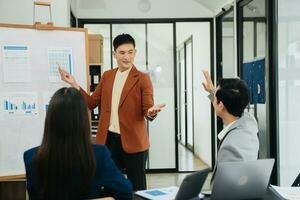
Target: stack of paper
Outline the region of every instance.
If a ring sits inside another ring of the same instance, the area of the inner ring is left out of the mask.
[[[300,187],[282,187],[271,185],[271,190],[275,192],[278,196],[284,199],[291,200],[300,200]]]
[[[146,190],[138,191],[134,194],[136,194],[143,197],[147,199],[154,200],[169,200],[174,199],[178,191],[178,187],[174,186],[170,186],[172,187],[158,188]]]

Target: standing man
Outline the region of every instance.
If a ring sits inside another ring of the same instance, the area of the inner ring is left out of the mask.
[[[149,142],[146,125],[146,119],[152,121],[165,105],[164,104],[154,105],[153,94],[153,87],[149,76],[137,70],[133,63],[136,55],[135,40],[128,34],[119,34],[113,41],[114,50],[113,55],[117,62],[118,67],[111,70],[105,71],[94,93],[90,96],[79,86],[73,76],[61,69],[59,69],[62,80],[68,83],[79,90],[85,98],[90,110],[100,105],[100,116],[96,139],[96,144],[106,144],[112,153],[112,157],[121,171],[125,172],[133,185],[133,191],[146,189],[146,182],[145,169],[149,146]]]
[[[212,182],[217,169],[218,164],[221,162],[246,161],[257,160],[259,147],[258,132],[258,126],[254,117],[247,112],[243,112],[249,103],[249,90],[245,82],[237,78],[220,79],[216,90],[213,84],[208,71],[202,70],[206,80],[206,83],[202,83],[206,91],[209,92],[209,96],[208,96],[212,103],[216,114],[223,120],[224,128],[218,135],[218,139],[220,140],[216,165],[212,177],[211,182]]]

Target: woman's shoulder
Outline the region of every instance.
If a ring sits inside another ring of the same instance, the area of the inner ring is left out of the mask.
[[[38,149],[39,146],[26,150],[24,153],[24,156],[30,156],[36,153]]]
[[[109,150],[108,149],[105,145],[95,144],[93,144],[93,149],[96,155],[99,154],[103,155],[104,154],[110,154]]]
[[[34,147],[34,148],[29,149],[25,151],[23,155],[23,160],[24,158],[25,163],[31,163],[32,161],[33,156],[35,155],[38,149],[38,147]]]

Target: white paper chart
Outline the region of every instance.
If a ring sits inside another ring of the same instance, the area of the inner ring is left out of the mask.
[[[3,55],[3,72],[4,82],[30,82],[31,80],[31,69],[29,63],[29,50],[28,46],[22,45],[5,45],[2,47]]]
[[[6,94],[1,94],[1,102],[3,110],[3,114],[8,115],[37,115],[38,113],[37,93],[4,93]]]
[[[60,82],[60,76],[58,70],[58,66],[59,66],[64,69],[71,74],[73,74],[73,66],[72,49],[70,48],[62,47],[58,47],[56,48],[50,48],[48,49],[48,53],[49,73],[49,81],[52,82]]]

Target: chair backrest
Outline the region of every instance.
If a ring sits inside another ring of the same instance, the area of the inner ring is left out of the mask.
[[[26,200],[26,181],[23,179],[19,179],[21,180],[10,180],[4,181],[6,180],[0,180],[0,199],[15,199]]]
[[[259,148],[257,158],[257,159],[261,159],[260,153],[259,149],[260,151],[260,146]],[[259,142],[260,140],[260,132],[258,131],[257,135]],[[260,145],[260,142],[259,143]]]
[[[292,185],[293,186],[300,186],[300,173],[299,173]]]

